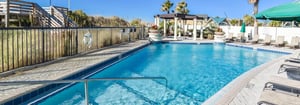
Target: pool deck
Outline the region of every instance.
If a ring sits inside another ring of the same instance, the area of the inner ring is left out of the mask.
[[[254,44],[238,43],[234,43],[230,45],[234,45],[247,47],[250,47],[256,49],[262,49],[271,50],[275,51],[292,53],[292,54],[284,56],[281,57],[256,67],[243,74],[231,82],[227,85],[221,90],[213,96],[206,101],[203,105],[256,105],[259,100],[262,91],[265,84],[269,79],[272,75],[283,77],[287,78],[287,77],[286,73],[281,73],[279,74],[277,73],[281,64],[283,63],[285,59],[292,57],[296,57],[298,53],[296,52],[300,52],[300,50],[298,49],[292,49],[285,47],[265,46],[261,44]]]
[[[143,40],[126,44],[118,45],[107,48],[97,50],[87,53],[54,61],[40,65],[29,67],[28,66],[26,71],[19,71],[12,75],[2,78],[0,78],[0,82],[9,81],[39,80],[57,80],[72,74],[90,66],[92,66],[98,63],[119,55],[123,53],[138,47],[148,44],[149,41]],[[286,73],[277,74],[278,69],[281,63],[283,63],[285,59],[296,55],[294,54],[281,57],[254,68],[240,76],[236,79],[231,82],[227,85],[221,90],[213,96],[206,101],[203,105],[256,105],[262,91],[264,85],[268,79],[272,75],[276,75],[286,77]],[[0,86],[0,104],[12,98],[19,96],[39,87],[42,85],[20,85],[18,86]],[[232,45],[241,46],[245,46],[255,48],[259,48],[278,51],[285,52],[295,53],[300,51],[299,49],[292,49],[284,47],[265,46],[258,44],[232,43]],[[172,42],[193,43],[211,43],[214,41],[208,40],[195,41],[189,40],[184,40],[182,41],[174,41]],[[169,41],[173,41],[170,38]]]
[[[0,82],[15,81],[24,81],[45,80],[55,80],[60,79],[67,76],[79,71],[83,70],[88,67],[92,66],[98,63],[120,55],[124,53],[149,43],[149,41],[145,40],[139,40],[141,41],[132,42],[130,43],[117,45],[89,52],[89,53],[82,54],[75,56],[64,58],[63,58],[40,65],[36,65],[29,67],[23,68],[23,70],[19,71],[18,70],[15,74],[0,78]],[[41,87],[41,85],[19,85],[17,86],[0,86],[0,105],[12,98],[22,95],[29,92],[34,89]]]

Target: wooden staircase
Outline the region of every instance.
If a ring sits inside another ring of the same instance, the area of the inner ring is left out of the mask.
[[[68,9],[63,7],[53,6],[43,8],[36,3],[23,1],[19,0],[8,0],[10,1],[3,0],[5,1],[0,1],[0,16],[5,17],[0,21],[6,24],[6,27],[8,27],[9,22],[14,21],[18,21],[18,19],[15,19],[13,18],[20,15],[25,16],[29,16],[32,22],[32,26],[45,27],[76,27],[77,25],[76,23],[69,18],[66,14],[68,13]]]
[[[55,6],[51,6],[50,7],[46,7],[42,8],[44,9],[50,14],[56,18],[61,22],[63,23],[64,27],[76,27],[77,25],[76,23],[67,16],[68,12],[68,9],[63,7]]]

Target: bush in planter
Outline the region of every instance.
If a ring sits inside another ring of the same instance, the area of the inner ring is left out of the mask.
[[[217,27],[214,33],[217,35],[224,35],[225,34],[222,29],[223,28]]]
[[[148,35],[149,33],[149,38],[153,41],[161,41],[162,39],[162,35],[159,30],[157,25],[152,25],[154,26],[151,26]]]
[[[149,30],[150,33],[159,33],[158,26],[156,25],[152,25]]]
[[[156,25],[152,25],[151,28],[153,30],[158,30],[158,26]]]

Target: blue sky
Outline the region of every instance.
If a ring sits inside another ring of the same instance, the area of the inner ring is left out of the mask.
[[[71,0],[71,10],[77,10],[81,9],[82,10],[89,15],[98,16],[103,16],[107,17],[112,16],[118,16],[127,20],[133,20],[131,19],[139,18],[145,21],[150,22],[154,21],[153,17],[155,14],[159,14],[164,13],[160,9],[161,5],[166,0]],[[248,4],[248,0],[185,0],[188,4],[188,9],[190,10],[190,14],[206,14],[213,17],[217,16],[221,17],[225,17],[225,12],[229,18],[242,18],[246,14],[252,14],[253,5]],[[260,0],[259,11],[261,11],[274,6],[294,1],[295,0]],[[52,5],[63,6],[68,7],[68,0],[52,0]],[[49,0],[24,0],[29,1],[36,2],[43,6],[49,6]],[[169,0],[174,3],[173,10],[176,5],[180,0]]]

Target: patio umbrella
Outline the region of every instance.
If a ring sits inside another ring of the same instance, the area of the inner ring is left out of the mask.
[[[240,32],[243,33],[247,32],[246,31],[246,26],[244,22],[243,21]]]
[[[244,22],[243,21],[240,32],[243,33],[241,37],[241,42],[244,42],[245,41],[244,36],[244,35],[246,31],[246,26]]]
[[[259,13],[255,15],[256,19],[267,19],[271,20],[286,21],[296,21],[300,22],[300,2],[298,1],[294,1],[296,2],[292,2],[290,3],[284,4],[270,8]]]

